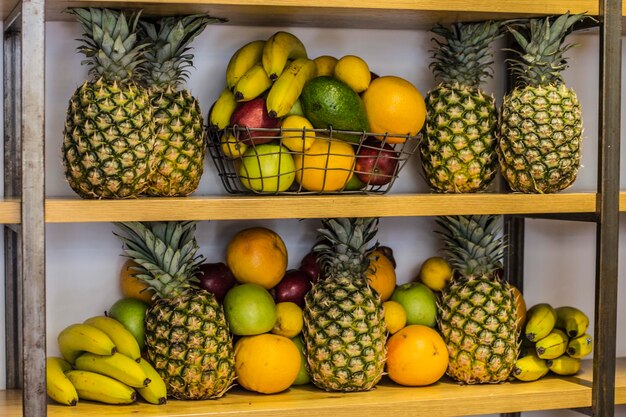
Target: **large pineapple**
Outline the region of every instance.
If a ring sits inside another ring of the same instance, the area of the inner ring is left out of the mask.
[[[438,26],[431,30],[443,40],[435,40],[436,48],[433,52],[434,61],[430,65],[439,85],[427,93],[426,100],[427,120],[420,148],[420,154],[425,178],[432,189],[439,192],[464,193],[484,190],[491,182],[495,176],[497,164],[496,145],[496,130],[497,114],[494,97],[485,93],[480,87],[481,82],[491,74],[490,66],[492,54],[489,48],[490,43],[501,35],[501,23],[490,21],[468,24],[456,23],[450,28]]]
[[[149,160],[152,149],[151,126],[152,112],[147,91],[136,83],[140,76],[139,66],[143,60],[144,45],[137,42],[136,30],[138,15],[127,17],[122,13],[107,9],[87,8],[77,8],[68,10],[78,19],[84,31],[82,45],[77,49],[88,58],[82,62],[90,66],[89,74],[92,78],[77,89],[71,97],[65,123],[62,151],[66,177],[72,189],[83,198],[124,198],[137,197],[147,189],[151,165]]]
[[[145,223],[133,222],[117,224],[124,234],[119,236],[123,242],[126,255],[139,264],[136,277],[149,284],[159,298],[146,312],[146,346],[149,359],[168,386],[168,395],[178,399],[193,400],[216,398],[222,396],[231,386],[235,378],[234,355],[232,340],[222,307],[211,293],[193,288],[194,277],[202,258],[197,255],[198,245],[194,236],[195,222],[167,222]]]
[[[518,355],[518,337],[516,307],[511,286],[497,278],[503,255],[503,238],[498,236],[499,230],[496,216],[450,216],[435,219],[441,228],[440,233],[443,239],[445,254],[455,271],[455,279],[443,292],[438,305],[439,316],[438,325],[448,349],[449,363],[447,374],[456,380],[467,384],[484,383],[496,383],[506,380],[513,368]]]
[[[527,193],[551,193],[560,191],[568,187],[575,181],[581,158],[580,152],[582,131],[581,106],[574,91],[565,86],[561,73],[568,65],[563,53],[572,46],[562,44],[565,37],[571,30],[574,23],[584,18],[583,14],[573,15],[565,14],[552,21],[548,17],[544,20],[530,19],[529,37],[515,30],[510,30],[519,45],[518,59],[511,59],[511,72],[516,80],[516,87],[505,96],[502,108],[499,143],[498,148],[501,171],[512,190]]]
[[[373,249],[370,245],[377,232],[378,218],[339,218],[322,220],[324,228],[319,230],[322,240],[314,247],[326,276],[316,283],[306,297],[304,336],[308,366],[312,381],[316,386],[327,391],[360,391],[372,389],[382,377],[386,355],[386,329],[383,318],[382,302],[378,294],[370,287],[364,274],[369,268],[368,256]]]

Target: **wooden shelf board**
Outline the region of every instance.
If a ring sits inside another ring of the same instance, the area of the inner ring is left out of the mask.
[[[619,202],[619,208],[620,212],[626,212],[626,191],[622,191],[621,193],[620,191]]]
[[[16,224],[20,223],[21,211],[21,202],[17,199],[0,199],[0,224]]]

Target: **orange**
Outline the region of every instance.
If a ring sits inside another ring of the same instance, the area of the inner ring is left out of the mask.
[[[372,252],[369,256],[370,264],[370,269],[367,271],[366,276],[370,285],[380,296],[382,301],[386,301],[390,298],[396,286],[396,273],[392,263],[381,251],[377,249]]]
[[[120,285],[122,293],[124,297],[137,299],[149,304],[153,303],[154,290],[148,289],[149,285],[143,281],[135,277],[136,272],[132,267],[140,266],[129,258],[123,265],[120,274]]]
[[[260,335],[244,337],[235,343],[235,366],[237,374],[237,383],[248,390],[266,394],[271,394],[283,391],[291,386],[300,372],[301,364],[301,354],[294,342],[283,336],[265,333]]]
[[[414,136],[420,131],[426,120],[426,109],[424,99],[422,95],[413,84],[402,78],[394,76],[385,76],[374,79],[368,88],[363,94],[362,98],[370,125],[371,132]],[[406,139],[402,137],[387,137],[387,143],[403,143]],[[384,136],[377,136],[382,140]]]
[[[387,371],[390,378],[395,382],[401,385],[412,386],[423,386],[435,383],[445,374],[449,361],[447,348],[441,336],[432,328],[422,325],[409,325],[392,335],[387,342]]]
[[[296,169],[296,180],[305,189],[311,191],[337,191],[343,189],[351,177],[355,161],[355,153],[353,147],[348,143],[336,140],[316,139],[308,150],[302,154],[293,155]]]
[[[280,236],[272,230],[261,227],[255,227],[242,230],[237,233],[227,245],[226,254],[226,262],[238,282],[258,284],[266,289],[272,289],[283,277],[287,268],[288,258],[286,246]]]

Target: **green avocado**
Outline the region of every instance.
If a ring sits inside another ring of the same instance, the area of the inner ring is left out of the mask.
[[[358,94],[343,82],[332,77],[326,76],[320,76],[312,79],[305,84],[301,94],[300,99],[305,116],[315,128],[322,129],[331,128],[337,130],[363,132],[369,132],[369,124],[362,100]],[[360,136],[334,132],[333,136],[346,141],[356,143],[360,142]]]

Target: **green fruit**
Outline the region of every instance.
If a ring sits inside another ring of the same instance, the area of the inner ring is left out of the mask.
[[[418,324],[434,327],[436,323],[437,310],[435,293],[425,285],[417,282],[410,282],[397,287],[392,294],[391,299],[401,304],[405,309],[407,316],[407,325]]]
[[[291,385],[302,385],[310,383],[310,376],[307,370],[306,363],[308,362],[304,353],[305,349],[302,339],[302,335],[298,335],[291,339],[297,347],[300,352],[301,356],[301,364],[299,372],[295,380]]]
[[[285,117],[292,115],[295,115],[304,116],[304,113],[302,107],[301,102],[298,98],[290,110]]]
[[[346,184],[344,188],[345,191],[355,191],[363,189],[366,185],[363,181],[360,180],[358,176],[353,174],[350,178]]]
[[[250,146],[242,156],[242,163],[239,169],[239,176],[242,183],[248,189],[260,192],[281,192],[287,190],[291,185],[295,178],[295,166],[293,158],[286,147],[272,143]]]
[[[223,302],[226,319],[230,327],[231,332],[236,335],[245,336],[257,335],[268,332],[272,329],[277,319],[276,306],[272,297],[266,289],[257,284],[246,283],[233,287],[227,292]]]
[[[114,318],[125,326],[133,335],[137,341],[142,351],[144,350],[145,344],[145,318],[149,305],[144,302],[134,298],[122,298],[113,304],[107,312],[107,316]]]
[[[328,76],[315,77],[305,84],[300,98],[305,115],[315,128],[325,129],[331,127],[335,130],[341,130],[361,132],[369,132],[369,124],[361,98],[353,89],[343,82]],[[350,135],[339,133],[333,133],[334,137],[355,143],[360,141],[360,135]]]

